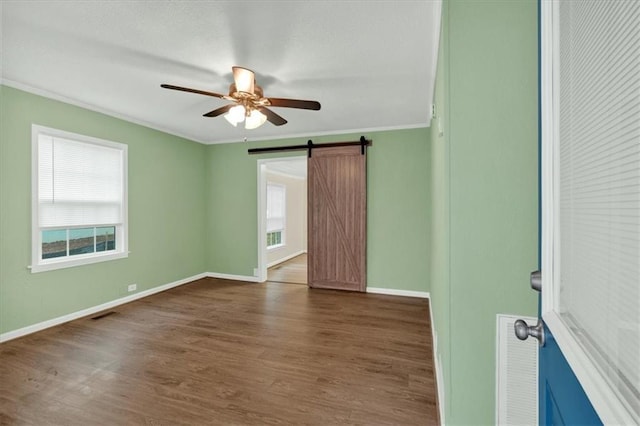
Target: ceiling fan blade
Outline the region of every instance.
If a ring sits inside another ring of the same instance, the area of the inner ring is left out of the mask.
[[[205,114],[202,115],[205,117],[216,117],[223,114],[227,112],[233,107],[236,106],[233,104],[229,104],[211,111]]]
[[[161,84],[162,89],[163,88],[182,91],[192,93],[215,97],[220,98],[224,98],[224,95],[219,94],[217,93],[205,91],[177,86],[166,84]]]
[[[270,106],[277,107],[283,107],[303,109],[316,110],[320,110],[321,106],[319,102],[315,101],[305,100],[292,99],[278,98],[266,98],[269,100]]]
[[[258,107],[258,110],[264,114],[267,118],[267,120],[276,126],[280,126],[285,124],[288,122],[284,118],[272,111],[265,107]]]

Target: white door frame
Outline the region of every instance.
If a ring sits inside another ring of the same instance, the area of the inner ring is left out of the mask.
[[[268,163],[287,161],[298,161],[302,159],[307,159],[306,155],[292,156],[257,160],[257,217],[258,221],[257,232],[258,254],[257,277],[258,282],[265,282],[267,279],[267,262],[266,233],[266,195],[267,185],[266,170]]]

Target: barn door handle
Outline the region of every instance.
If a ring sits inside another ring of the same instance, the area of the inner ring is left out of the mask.
[[[530,336],[536,338],[538,341],[540,347],[544,346],[545,340],[545,335],[543,325],[540,318],[535,326],[529,326],[523,319],[517,319],[514,324],[514,328],[515,334],[517,338],[524,341]]]

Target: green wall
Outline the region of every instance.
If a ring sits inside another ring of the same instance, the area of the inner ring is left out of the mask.
[[[429,128],[368,132],[364,135],[374,142],[367,155],[368,190],[367,221],[367,286],[419,291],[429,291],[429,247],[430,217]],[[256,142],[213,145],[208,147],[209,252],[208,271],[235,275],[252,276],[257,264],[257,159],[306,154],[304,152],[280,153],[265,155],[247,155],[248,148],[306,143],[306,139],[297,138]],[[314,143],[359,140],[361,134],[312,137]]]
[[[528,275],[537,265],[537,4],[534,0],[518,1],[480,1],[444,0],[442,38],[436,90],[436,106],[445,124],[443,136],[436,135],[437,128],[432,127],[432,204],[434,208],[431,289],[439,351],[443,364],[446,408],[445,419],[448,425],[494,424],[495,396],[495,332],[496,314],[536,315],[537,295],[528,287]]]
[[[127,285],[135,283],[140,291],[198,274],[206,271],[205,212],[206,146],[101,114],[0,85],[0,334],[127,296]],[[33,274],[26,268],[31,262],[31,127],[32,123],[127,144],[129,163],[129,258],[78,267]]]

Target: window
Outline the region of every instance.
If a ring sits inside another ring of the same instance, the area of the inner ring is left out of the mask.
[[[543,242],[542,269],[544,277],[542,307],[543,317],[571,365],[604,424],[640,424],[640,101],[640,59],[639,2],[543,2],[545,21],[543,38],[543,139]]]
[[[127,257],[127,212],[126,199],[127,177],[127,145],[116,143],[35,125],[32,128],[33,157],[32,178],[33,185],[32,218],[32,273]]]
[[[280,184],[268,183],[267,188],[267,248],[273,248],[285,245],[284,237],[286,204],[286,187]]]

